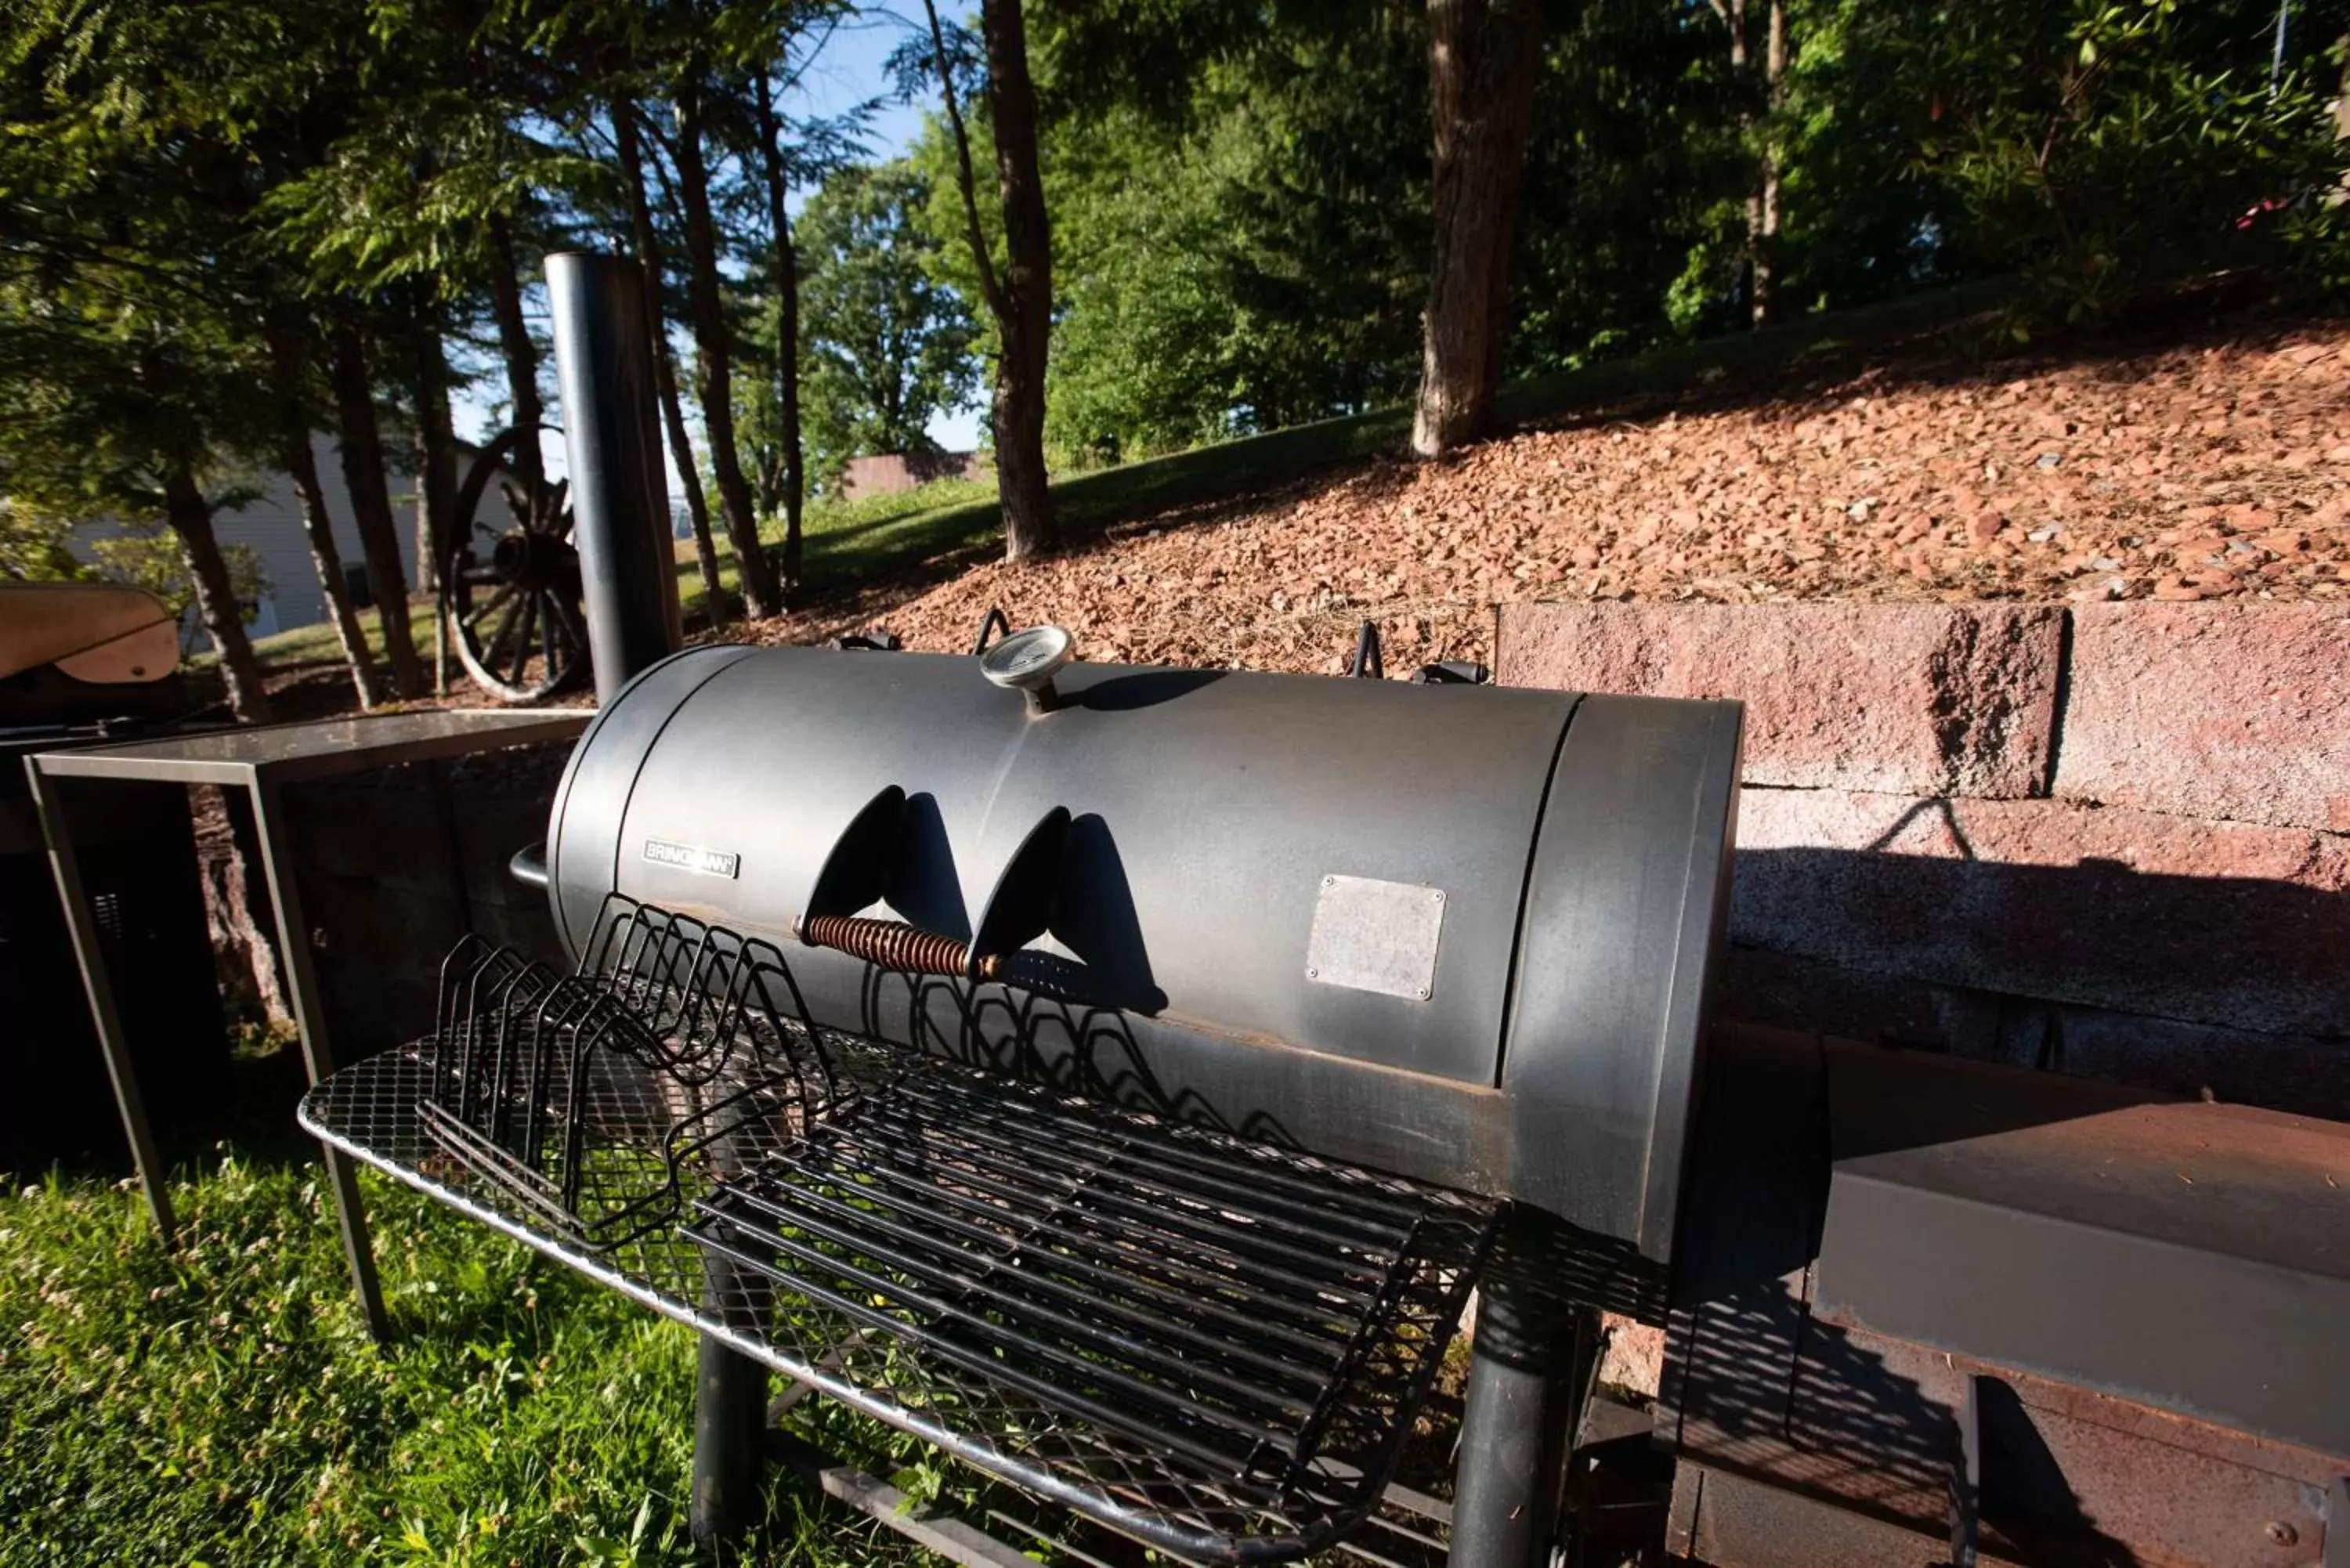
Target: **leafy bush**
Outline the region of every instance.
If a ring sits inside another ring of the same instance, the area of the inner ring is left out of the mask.
[[[2330,266],[2324,252],[2339,238],[2331,223],[2283,221],[2319,203],[2342,172],[2333,121],[2331,61],[2305,57],[2272,79],[2265,27],[2273,9],[2161,0],[1992,0],[1931,13],[1905,12],[1891,51],[1923,117],[1917,128],[1918,167],[1953,196],[1952,237],[1991,266],[2015,268],[2044,308],[2073,320],[2108,315],[2150,282],[2192,269],[2267,259]],[[2315,254],[2292,254],[2291,239]]]
[[[173,618],[182,623],[183,642],[195,630],[188,613],[196,603],[195,589],[178,537],[160,524],[150,524],[95,542],[91,546],[99,576],[143,589],[155,597]],[[248,618],[271,588],[256,552],[243,545],[227,545],[219,548],[235,598]]]

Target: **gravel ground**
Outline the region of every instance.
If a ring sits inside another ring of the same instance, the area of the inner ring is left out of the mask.
[[[763,641],[807,641],[875,626],[897,631],[913,649],[963,651],[989,606],[1002,605],[1015,624],[1057,620],[1094,659],[1323,671],[1341,670],[1360,618],[1379,621],[1391,672],[1436,658],[1489,658],[1495,605],[1529,597],[1752,603],[1810,597],[1926,601],[2350,597],[2350,324],[2329,323],[2166,350],[2064,359],[1909,363],[1759,388],[1700,387],[1675,406],[1595,418],[1483,443],[1436,465],[1380,460],[1238,502],[1131,518],[1059,558],[1015,567],[990,560],[938,563],[760,629]]]

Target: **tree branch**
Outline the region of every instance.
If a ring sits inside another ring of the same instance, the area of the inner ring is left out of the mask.
[[[959,184],[967,226],[967,239],[972,252],[984,300],[1001,326],[1010,319],[1010,306],[993,268],[990,252],[982,228],[975,196],[975,180],[966,130],[952,84],[951,70],[934,0],[924,0],[944,102],[955,141],[959,171]]]

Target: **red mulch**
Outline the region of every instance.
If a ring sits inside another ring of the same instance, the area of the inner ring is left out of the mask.
[[[1336,672],[1363,618],[1378,621],[1391,672],[1439,659],[1490,659],[1496,604],[1534,598],[1751,602],[1823,597],[1878,600],[2350,599],[2350,323],[2321,323],[2140,352],[1997,362],[1898,360],[1859,371],[1699,385],[1672,402],[1500,438],[1433,465],[1375,459],[1238,500],[1130,517],[1049,560],[1013,567],[980,554],[946,558],[821,598],[800,615],[720,635],[765,642],[819,641],[847,631],[886,627],[916,650],[964,651],[989,607],[1003,606],[1015,626],[1050,619],[1070,628],[1086,657],[1104,660]],[[348,711],[351,688],[338,669],[306,669],[272,679],[284,717]],[[449,704],[485,702],[460,676]]]
[[[1893,600],[2350,597],[2350,324],[2323,324],[2249,339],[2108,358],[1884,368],[1742,400],[1727,387],[1694,406],[1519,433],[1431,465],[1373,460],[1243,501],[1130,518],[1056,559],[1016,566],[982,559],[941,581],[936,566],[818,604],[808,614],[754,628],[759,641],[809,641],[874,625],[899,632],[910,649],[963,651],[989,606],[1002,605],[1014,622],[1059,621],[1094,659],[1321,671],[1340,670],[1360,618],[1379,621],[1391,672],[1438,658],[1489,658],[1495,604],[1524,598],[1760,601],[1820,597]]]

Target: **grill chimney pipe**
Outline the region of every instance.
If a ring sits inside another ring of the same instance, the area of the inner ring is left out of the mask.
[[[546,259],[583,596],[598,702],[608,705],[630,678],[681,646],[682,629],[659,431],[657,397],[643,275],[631,261],[592,253],[566,251]],[[727,1562],[755,1517],[768,1369],[707,1334],[699,1343],[695,1447],[688,1528],[695,1542]],[[712,1308],[746,1299],[745,1287],[727,1263],[707,1262],[705,1286]],[[729,1139],[721,1138],[708,1151],[725,1159]]]
[[[681,646],[682,633],[643,275],[632,261],[589,252],[564,252],[546,257],[554,338],[588,639],[598,701],[608,704],[632,676]]]

